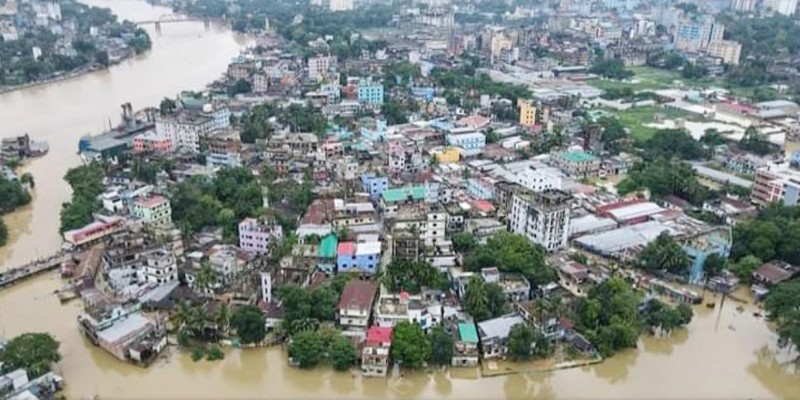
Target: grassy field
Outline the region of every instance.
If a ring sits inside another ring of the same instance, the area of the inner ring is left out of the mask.
[[[679,83],[687,87],[718,87],[728,89],[735,97],[752,97],[755,91],[759,89],[776,98],[782,97],[767,85],[752,87],[744,87],[732,84],[720,78],[688,79],[683,78],[679,72],[662,70],[646,66],[630,67],[635,74],[629,81],[622,81],[602,79],[594,79],[586,81],[588,84],[602,90],[630,88],[636,91],[651,91],[678,87]]]
[[[655,106],[649,107],[638,107],[623,111],[619,111],[607,109],[603,110],[619,119],[623,126],[630,130],[631,137],[634,141],[641,142],[648,140],[654,133],[657,129],[645,126],[643,125],[655,122],[655,115],[660,114],[666,119],[689,118],[691,114],[678,110],[664,108]]]

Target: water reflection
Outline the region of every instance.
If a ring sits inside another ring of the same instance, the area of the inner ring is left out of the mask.
[[[673,354],[675,347],[684,344],[689,338],[689,334],[688,329],[676,329],[666,335],[661,334],[657,336],[648,334],[645,335],[640,342],[643,350],[651,354],[666,356]]]
[[[528,399],[540,399],[547,400],[556,398],[556,394],[550,381],[553,373],[535,373],[533,374],[524,374],[512,375],[505,378],[504,389],[506,398],[515,399],[523,398]]]
[[[627,349],[617,353],[612,357],[606,360],[602,363],[593,365],[589,367],[597,377],[607,381],[612,384],[620,383],[626,380],[631,369],[636,363],[636,361],[639,356],[640,349]]]

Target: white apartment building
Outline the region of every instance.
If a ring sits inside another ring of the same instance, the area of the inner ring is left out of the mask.
[[[230,110],[225,106],[215,106],[207,103],[201,112],[190,111],[184,110],[175,115],[156,120],[156,135],[164,135],[170,138],[172,148],[169,151],[183,151],[197,153],[200,149],[200,136],[217,130],[224,129],[230,126]]]
[[[172,252],[167,250],[165,247],[156,251],[149,253],[146,257],[146,261],[144,265],[144,278],[149,283],[163,284],[178,280],[178,270],[175,257]]]
[[[354,0],[330,0],[329,7],[330,11],[351,11],[355,8],[354,4]]]
[[[708,53],[710,56],[722,59],[724,64],[733,65],[738,65],[740,61],[742,46],[738,42],[723,40],[721,41],[711,42],[708,46]]]
[[[536,193],[513,194],[511,217],[508,228],[511,232],[524,235],[533,243],[540,245],[549,252],[555,251],[566,248],[568,237],[568,228],[570,219],[572,196],[568,193],[560,190],[551,189]]]
[[[765,0],[763,4],[765,8],[772,10],[778,13],[783,15],[790,16],[794,15],[797,9],[798,0]]]
[[[336,56],[317,56],[315,57],[310,57],[308,60],[308,75],[310,79],[315,80],[320,80],[327,71],[337,66],[338,61]]]

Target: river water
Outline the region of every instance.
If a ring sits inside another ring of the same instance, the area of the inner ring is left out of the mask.
[[[556,372],[475,379],[459,378],[444,372],[368,379],[323,368],[305,372],[289,367],[282,349],[228,350],[224,362],[195,362],[177,349],[147,370],[124,364],[90,344],[79,334],[74,320],[80,309],[78,302],[62,306],[52,294],[62,284],[54,272],[0,293],[0,336],[10,337],[28,331],[50,331],[61,343],[62,360],[57,367],[67,381],[67,398],[179,398],[183,399],[264,398],[535,398],[632,398],[800,398],[800,370],[788,361],[794,356],[775,348],[776,337],[762,320],[753,316],[750,305],[741,313],[731,300],[713,309],[697,306],[695,319],[686,331],[678,331],[666,339],[643,337],[637,349],[624,352],[596,366]],[[57,233],[59,205],[69,197],[69,189],[61,178],[69,167],[78,164],[76,153],[79,136],[100,131],[111,120],[117,121],[120,103],[131,102],[135,108],[156,104],[163,96],[171,96],[183,89],[199,89],[222,73],[230,57],[235,55],[248,41],[222,28],[204,29],[203,23],[165,24],[160,35],[152,31],[153,51],[101,72],[50,85],[0,95],[0,137],[27,133],[50,142],[51,153],[26,165],[38,184],[32,206],[6,217],[13,238],[0,252],[0,268],[7,268],[57,250],[61,242]],[[110,7],[123,18],[138,20],[154,19],[170,11],[135,0],[86,0],[88,4]]]

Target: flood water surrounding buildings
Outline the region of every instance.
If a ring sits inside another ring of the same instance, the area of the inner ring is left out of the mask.
[[[322,368],[306,371],[289,367],[283,349],[228,350],[224,362],[193,362],[187,353],[171,348],[169,356],[156,361],[149,370],[121,362],[86,339],[74,324],[83,307],[77,303],[62,305],[52,293],[63,285],[56,273],[41,276],[0,293],[0,332],[7,337],[30,331],[50,331],[60,341],[63,358],[56,371],[67,381],[66,398],[215,398],[405,398],[409,397],[500,398],[791,398],[800,395],[800,382],[785,350],[775,350],[776,337],[751,310],[737,311],[738,304],[731,300],[713,309],[695,307],[696,316],[688,329],[677,331],[665,339],[643,336],[637,349],[624,351],[598,365],[549,373],[511,375],[493,378],[467,379],[444,372],[400,375],[390,370],[386,379],[367,379]],[[0,270],[11,267],[55,251],[62,242],[58,234],[58,205],[68,198],[68,188],[61,178],[69,167],[79,164],[74,145],[85,133],[101,131],[108,118],[116,116],[118,104],[130,102],[137,106],[150,105],[181,90],[199,88],[220,75],[246,41],[221,28],[204,29],[202,22],[165,26],[161,35],[154,35],[153,51],[105,71],[71,80],[0,96],[0,138],[27,132],[50,143],[50,154],[24,167],[37,179],[36,197],[32,205],[6,217],[12,240],[0,252]],[[91,0],[86,3],[109,7],[124,19],[151,19],[169,11],[137,0]]]

